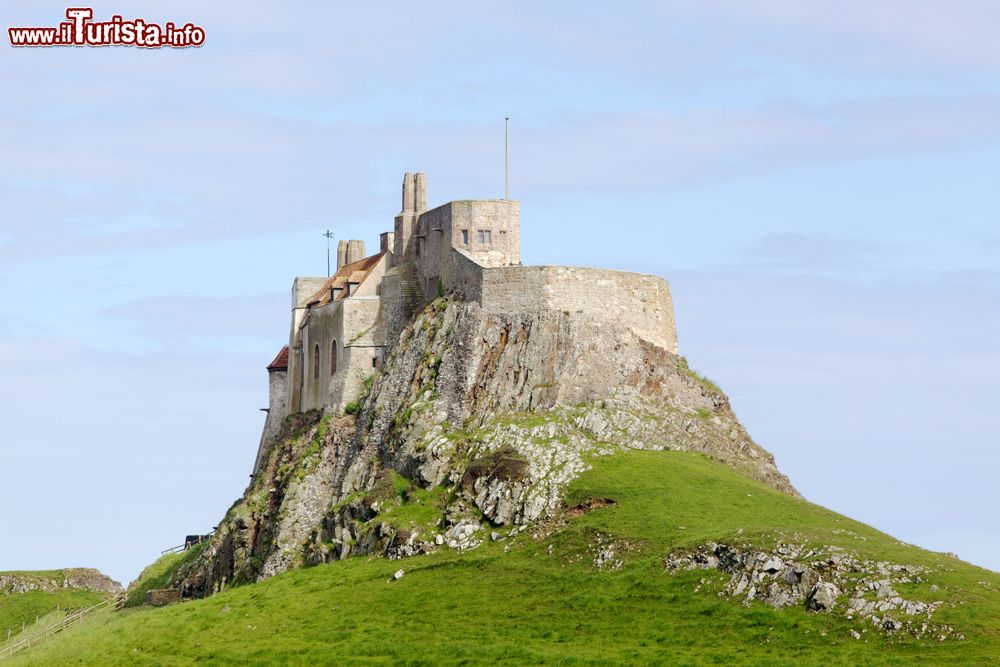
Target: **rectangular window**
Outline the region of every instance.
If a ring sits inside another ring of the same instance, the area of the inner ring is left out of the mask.
[[[491,230],[478,230],[477,235],[477,239],[479,244],[491,244]]]
[[[462,242],[465,246],[469,244],[469,231],[467,230],[463,230],[461,231],[462,237]]]

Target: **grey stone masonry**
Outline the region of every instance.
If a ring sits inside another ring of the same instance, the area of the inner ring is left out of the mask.
[[[423,306],[443,294],[476,303],[488,314],[528,316],[541,313],[564,314],[626,329],[641,339],[674,355],[678,351],[672,299],[667,281],[655,276],[601,269],[552,266],[522,267],[520,241],[520,202],[505,199],[456,200],[428,209],[427,177],[421,171],[403,175],[400,212],[395,216],[393,229],[381,234],[378,254],[366,258],[363,240],[341,240],[336,251],[338,272],[332,279],[297,278],[293,290],[287,385],[271,377],[272,407],[269,431],[287,414],[313,409],[344,408],[358,397],[368,378],[379,371],[397,335]]]

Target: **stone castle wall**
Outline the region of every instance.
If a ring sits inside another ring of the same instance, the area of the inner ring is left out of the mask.
[[[406,173],[403,182],[401,212],[396,216],[394,232],[385,232],[379,242],[383,254],[359,286],[349,288],[335,303],[309,303],[310,296],[323,287],[326,279],[298,278],[293,286],[286,413],[327,407],[342,408],[357,397],[365,377],[377,370],[385,352],[413,314],[443,291],[479,305],[487,312],[517,314],[560,312],[624,326],[639,337],[672,353],[678,351],[672,303],[668,282],[655,276],[598,269],[551,266],[520,266],[520,204],[510,200],[455,200],[427,210],[426,179],[422,173]],[[338,267],[364,254],[361,241],[342,241],[338,246]]]
[[[462,250],[454,249],[451,253],[451,261],[446,272],[446,288],[462,300],[480,302],[482,296],[483,276],[484,268],[476,262]]]
[[[303,359],[300,336],[301,326],[308,311],[306,303],[323,285],[327,281],[328,277],[296,277],[291,288],[291,301],[292,307],[289,340],[289,353],[287,411],[294,412],[300,412],[302,387],[302,365]]]
[[[612,321],[626,326],[640,337],[675,354],[678,348],[672,299],[668,282],[658,276],[601,269],[557,266],[514,266],[491,268],[481,267],[460,252],[454,252],[449,285],[460,298],[478,302],[485,311],[501,313],[535,312],[543,309],[591,316],[596,320]]]
[[[519,202],[506,200],[462,200],[449,202],[419,215],[415,244],[420,248],[415,250],[414,257],[419,285],[426,299],[433,299],[436,295],[439,280],[443,281],[446,287],[454,281],[449,277],[452,248],[458,249],[479,264],[488,267],[518,264],[520,260]],[[489,233],[489,243],[481,243],[479,239],[482,232]]]
[[[384,347],[381,341],[383,323],[381,299],[377,296],[357,296],[315,308],[311,311],[309,326],[304,329],[302,337],[303,362],[303,384],[300,412],[330,406],[341,409],[348,403],[356,399],[361,390],[365,377],[374,373],[382,358]],[[337,354],[336,372],[331,372],[334,345]],[[319,366],[316,366],[316,345],[319,350]]]
[[[264,426],[252,474],[258,474],[264,454],[279,435],[282,423],[288,412],[288,375],[287,370],[269,370],[269,404]]]

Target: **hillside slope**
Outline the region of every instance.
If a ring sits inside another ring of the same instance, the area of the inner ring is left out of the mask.
[[[228,511],[209,545],[196,560],[179,567],[171,584],[192,598],[208,595],[234,583],[254,582],[296,567],[368,553],[399,557],[451,548],[466,549],[479,542],[472,534],[486,527],[527,526],[551,516],[559,507],[567,484],[586,468],[587,457],[632,449],[700,451],[784,493],[798,496],[769,453],[755,444],[739,423],[722,391],[689,369],[684,359],[644,340],[629,329],[572,312],[540,311],[500,315],[483,311],[475,304],[438,298],[402,331],[380,373],[372,376],[348,415],[311,413],[290,416],[280,437],[263,453],[264,464],[243,497]],[[429,499],[417,516],[395,513],[392,500],[398,487]]]
[[[355,558],[293,571],[200,600],[160,609],[136,609],[91,621],[14,660],[12,665],[174,664],[450,664],[504,661],[571,664],[645,663],[802,665],[807,664],[996,664],[1000,649],[1000,575],[901,543],[885,534],[751,479],[696,453],[634,451],[589,459],[593,467],[570,484],[562,511],[530,530],[498,529],[478,550],[446,550],[397,561],[380,558]],[[837,582],[839,592],[823,611],[811,611],[805,597],[775,609],[770,585],[792,592],[787,572],[817,573],[821,582]],[[412,488],[396,488],[396,513],[419,517],[426,503],[440,502]],[[730,552],[716,567],[694,561],[725,546]],[[748,568],[755,571],[755,594],[735,590]],[[870,615],[861,609],[869,602],[893,607]],[[869,584],[879,581],[894,594],[881,596]]]
[[[0,644],[6,641],[9,633],[11,639],[21,633],[22,627],[29,628],[37,619],[52,618],[63,615],[68,611],[90,607],[106,598],[121,591],[121,586],[96,570],[83,568],[70,568],[63,570],[0,572]]]

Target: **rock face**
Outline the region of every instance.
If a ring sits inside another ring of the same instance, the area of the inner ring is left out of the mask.
[[[473,549],[497,530],[513,530],[546,517],[559,508],[566,485],[587,467],[585,456],[608,454],[627,449],[700,451],[787,494],[798,495],[776,467],[772,456],[751,441],[718,388],[689,371],[684,360],[622,328],[576,313],[547,310],[499,315],[482,311],[476,304],[438,299],[399,334],[381,372],[370,380],[355,416],[313,413],[291,416],[250,487],[222,521],[209,547],[172,582],[188,595],[203,596],[231,583],[254,581],[306,563],[317,563],[357,554],[378,554],[396,558],[443,548]],[[431,506],[417,521],[400,515],[400,499]]]
[[[24,593],[37,590],[48,592],[64,589],[88,590],[115,595],[120,594],[123,590],[121,584],[111,579],[97,570],[88,568],[71,568],[62,570],[18,573],[0,573],[0,595]]]
[[[746,605],[759,601],[777,608],[800,605],[816,613],[828,613],[837,610],[852,621],[857,619],[863,632],[873,625],[876,630],[889,634],[901,631],[918,638],[929,636],[943,641],[947,638],[965,639],[951,626],[931,622],[942,603],[906,600],[896,591],[894,586],[923,582],[928,573],[927,569],[919,566],[868,560],[838,547],[809,548],[803,544],[780,542],[772,550],[710,542],[692,551],[667,555],[664,563],[666,571],[673,573],[684,570],[719,570],[730,577],[722,585],[721,594],[742,599]],[[708,583],[703,579],[699,587]]]
[[[831,611],[835,607],[837,599],[840,594],[839,589],[834,584],[827,582],[819,582],[813,587],[808,596],[806,601],[806,605],[809,610],[820,612]]]

